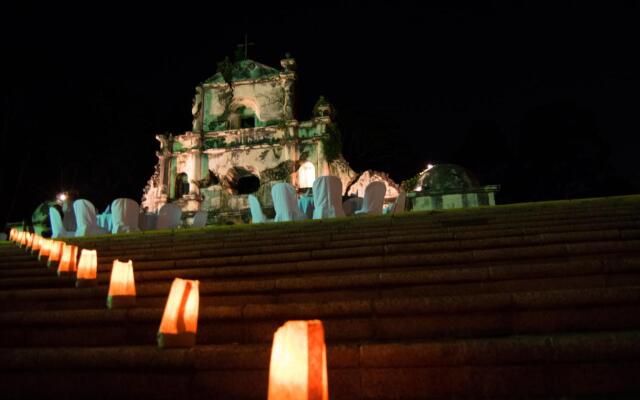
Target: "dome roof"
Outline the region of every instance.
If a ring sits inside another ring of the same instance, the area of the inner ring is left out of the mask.
[[[478,180],[467,170],[459,165],[451,164],[438,164],[427,170],[419,177],[416,187],[417,191],[440,192],[449,192],[464,191],[480,187]]]

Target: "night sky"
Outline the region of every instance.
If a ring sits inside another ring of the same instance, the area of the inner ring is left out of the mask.
[[[0,15],[1,34],[0,121],[3,166],[0,172],[0,223],[24,219],[40,202],[54,197],[61,189],[74,190],[101,209],[118,196],[139,199],[156,162],[157,133],[179,134],[191,128],[191,103],[195,86],[215,73],[217,61],[232,55],[246,33],[254,45],[249,48],[249,58],[276,68],[287,51],[298,63],[297,119],[307,120],[319,95],[324,95],[338,110],[337,120],[344,142],[343,154],[356,172],[371,169],[388,172],[396,182],[412,177],[429,163],[458,163],[472,170],[483,184],[502,184],[497,203],[637,193],[639,188],[636,137],[640,131],[640,63],[637,56],[640,33],[640,7],[633,2],[589,6],[582,2],[526,2],[516,6],[494,2],[453,2],[447,7],[428,7],[390,2],[367,6],[318,6],[290,9],[283,4],[266,2],[253,10],[243,3],[227,8],[182,7],[138,9],[97,6],[5,6]]]

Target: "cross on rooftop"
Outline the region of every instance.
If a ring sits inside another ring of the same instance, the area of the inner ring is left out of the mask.
[[[245,34],[244,44],[238,44],[237,47],[241,49],[244,48],[244,58],[247,59],[248,57],[248,46],[254,45],[256,44],[252,42],[248,42],[248,36],[249,35]]]

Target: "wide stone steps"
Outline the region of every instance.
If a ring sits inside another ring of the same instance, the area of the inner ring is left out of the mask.
[[[158,232],[71,239],[82,247],[99,249],[99,286],[79,290],[15,246],[0,245],[0,390],[9,397],[236,398],[265,398],[270,345],[275,329],[289,319],[322,319],[328,344],[330,397],[342,399],[476,398],[633,398],[640,393],[640,216],[640,195],[616,198],[543,203],[430,213],[407,213],[393,216]],[[201,303],[196,347],[186,350],[162,350],[155,348],[155,336],[173,277],[200,279]],[[105,303],[112,259],[133,259],[138,296],[134,309],[106,310]]]
[[[159,306],[164,303],[172,278],[177,277],[201,279],[201,302],[206,305],[345,299],[358,299],[371,297],[415,295],[449,295],[459,293],[477,293],[511,290],[542,290],[556,288],[601,287],[633,284],[640,281],[640,256],[633,247],[631,252],[612,255],[606,252],[579,254],[568,257],[563,252],[557,253],[555,260],[550,257],[532,260],[528,257],[518,261],[517,256],[525,256],[526,252],[521,249],[508,260],[496,259],[482,262],[457,264],[453,263],[433,264],[435,258],[429,255],[331,260],[332,265],[315,261],[292,263],[189,269],[140,271],[136,272],[138,305]],[[0,310],[32,308],[103,308],[106,296],[109,277],[107,273],[100,274],[100,286],[93,288],[75,289],[72,280],[57,278],[52,270],[49,277],[24,277],[1,280],[3,287],[12,286],[11,290],[0,290]],[[21,287],[30,281],[34,281],[32,287]],[[460,262],[469,259],[463,253]],[[590,251],[598,246],[589,246]]]
[[[380,341],[406,339],[477,337],[579,331],[640,329],[640,320],[627,318],[640,312],[640,285],[601,289],[556,290],[452,296],[383,298],[364,300],[303,303],[253,304],[230,306],[203,306],[200,311],[198,337],[198,344],[270,342],[275,329],[288,319],[323,319],[327,339],[333,342],[356,341]],[[137,308],[126,310],[103,310],[72,310],[8,312],[0,314],[0,323],[5,327],[0,333],[0,347],[71,346],[114,346],[132,344],[153,344],[162,314],[162,308]]]
[[[304,244],[316,246],[329,243],[329,247],[347,247],[359,241],[381,240],[385,243],[401,242],[418,234],[425,240],[436,241],[452,239],[469,239],[496,236],[496,232],[503,236],[516,236],[532,233],[570,232],[590,229],[589,224],[603,229],[597,225],[615,227],[624,226],[637,227],[638,215],[636,211],[628,211],[612,217],[590,218],[587,223],[581,216],[574,216],[570,219],[549,218],[545,219],[538,218],[527,221],[510,221],[504,224],[487,224],[480,226],[474,225],[470,227],[457,225],[446,227],[439,226],[434,229],[414,224],[407,226],[395,224],[389,227],[363,226],[353,226],[347,221],[337,221],[344,224],[335,226],[335,231],[331,231],[332,226],[326,226],[326,230],[310,229],[300,229],[305,224],[313,224],[313,221],[306,221],[295,229],[281,232],[264,231],[262,236],[256,236],[256,233],[238,235],[205,233],[201,236],[195,236],[186,231],[173,236],[165,235],[159,236],[134,234],[129,236],[138,240],[124,240],[127,236],[117,239],[107,238],[99,242],[71,238],[69,242],[76,242],[82,247],[94,247],[100,250],[105,250],[105,254],[119,254],[123,252],[145,256],[180,251],[188,254],[192,251],[210,251],[212,255],[225,255],[225,251],[238,248],[247,252],[254,248],[298,244]],[[149,254],[149,248],[154,249],[154,254]],[[196,255],[206,256],[207,252]],[[178,253],[176,257],[185,257]]]
[[[468,250],[499,249],[510,247],[518,248],[547,245],[557,243],[565,244],[594,242],[598,241],[599,246],[618,246],[624,251],[629,244],[633,245],[633,239],[640,239],[640,221],[624,221],[615,226],[611,224],[601,225],[588,224],[580,230],[568,231],[556,231],[543,233],[537,231],[520,232],[518,236],[496,230],[487,233],[481,238],[468,238],[454,237],[455,233],[445,236],[416,233],[397,237],[375,237],[359,240],[340,241],[338,246],[327,239],[275,245],[246,245],[242,242],[235,248],[209,249],[206,244],[195,250],[172,249],[168,251],[158,251],[154,257],[124,250],[115,256],[105,256],[103,252],[99,252],[100,270],[108,272],[112,260],[118,257],[136,260],[135,269],[180,268],[195,266],[219,266],[239,264],[285,262],[382,255],[444,253]],[[47,275],[42,263],[37,261],[34,256],[28,256],[22,261],[4,261],[0,266],[0,279],[24,275],[28,276]],[[575,246],[567,246],[567,253],[576,252]]]
[[[640,373],[640,332],[635,329],[624,332],[592,332],[549,335],[522,335],[495,338],[409,341],[389,343],[329,344],[327,354],[331,398],[346,399],[491,398],[560,398],[601,395],[629,395],[629,388],[637,388],[637,378]],[[145,398],[232,398],[263,399],[266,393],[270,350],[267,344],[245,345],[200,345],[188,350],[161,350],[148,346],[122,347],[60,347],[48,349],[0,349],[3,395],[90,398]]]
[[[617,220],[605,219],[600,222],[593,220],[587,223],[579,219],[569,221],[554,219],[547,221],[537,219],[517,228],[491,225],[482,230],[476,227],[470,231],[460,226],[443,230],[429,231],[420,226],[416,228],[391,230],[387,228],[380,230],[350,231],[342,233],[317,233],[313,230],[290,233],[276,238],[262,237],[243,237],[236,235],[229,238],[216,236],[198,241],[181,238],[180,243],[170,243],[174,237],[193,236],[183,232],[179,235],[157,235],[151,243],[158,247],[149,252],[149,247],[138,248],[120,247],[113,249],[114,243],[136,243],[144,239],[135,236],[126,241],[122,238],[116,239],[104,236],[99,243],[93,237],[91,242],[81,239],[67,239],[68,242],[78,242],[83,248],[94,247],[99,249],[102,256],[107,257],[126,255],[140,260],[151,259],[211,257],[294,251],[345,248],[366,245],[376,245],[412,242],[437,242],[454,240],[463,243],[470,240],[496,237],[543,236],[574,234],[596,230],[619,230],[621,235],[634,235],[640,221],[636,213],[619,215]],[[18,253],[4,255],[3,264],[12,262],[22,267],[32,265],[34,258]],[[340,221],[344,224],[338,227],[350,226],[349,221]]]

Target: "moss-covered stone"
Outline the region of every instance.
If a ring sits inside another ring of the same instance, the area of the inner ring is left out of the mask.
[[[325,138],[324,136],[322,140],[323,148],[324,155],[326,160],[330,163],[336,159],[340,158],[342,150],[342,145],[341,134],[339,130],[334,123],[327,125]]]
[[[218,64],[218,72],[203,82],[211,84],[230,82],[253,79],[258,79],[280,74],[278,70],[273,68],[249,59],[237,61],[231,64],[227,57],[224,61]]]
[[[288,160],[280,163],[275,167],[267,169],[261,172],[260,176],[262,183],[273,181],[283,181],[287,180],[290,174],[296,170],[296,164],[293,160]]]

